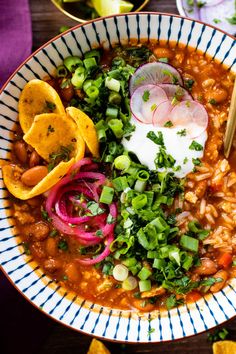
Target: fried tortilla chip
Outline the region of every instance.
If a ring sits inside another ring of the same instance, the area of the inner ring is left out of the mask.
[[[227,340],[223,340],[225,341],[219,341],[214,343],[213,346],[213,354],[236,354],[236,342]]]
[[[99,155],[99,144],[96,129],[93,122],[85,113],[78,109],[74,107],[68,107],[66,110],[67,114],[76,122],[80,131],[81,135],[85,141],[86,145],[87,145],[88,149],[94,157],[98,157]]]
[[[33,122],[31,127],[28,131],[23,137],[27,144],[31,145],[37,152],[40,156],[48,162],[52,159],[52,155],[58,155],[62,154],[64,148],[64,153],[66,153],[66,149],[69,155],[67,159],[63,158],[63,160],[69,160],[69,158],[74,157],[76,161],[80,159],[84,156],[85,150],[85,144],[83,139],[77,126],[73,120],[69,117],[62,115],[51,113],[47,113],[36,116]]]
[[[110,352],[105,346],[102,342],[96,339],[93,339],[91,343],[88,351],[87,354],[110,354]]]
[[[28,199],[43,193],[48,190],[58,182],[68,171],[73,164],[84,157],[85,149],[85,143],[80,134],[78,127],[72,119],[66,116],[52,113],[45,113],[35,117],[31,127],[24,136],[24,140],[36,150],[41,157],[49,163],[48,167],[49,173],[36,185],[32,187],[26,186],[21,180],[21,175],[22,173],[17,166],[11,165],[7,165],[2,167],[3,176],[4,182],[9,192],[19,199],[24,200]]]
[[[70,161],[66,162],[62,161],[44,178],[34,187],[29,187],[23,184],[16,171],[16,166],[12,165],[6,165],[2,167],[3,178],[5,185],[11,194],[18,198],[22,200],[26,200],[34,197],[43,193],[48,190],[53,186],[66,174],[70,167],[74,164],[75,160],[73,157]]]
[[[19,121],[22,129],[25,134],[30,128],[34,120],[35,116],[44,113],[55,113],[65,115],[65,110],[60,98],[58,94],[54,88],[47,83],[41,80],[35,79],[28,82],[25,86],[20,96],[19,103]]]

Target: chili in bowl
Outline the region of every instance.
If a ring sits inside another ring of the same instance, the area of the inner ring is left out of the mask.
[[[181,19],[186,27],[191,22],[174,16],[150,14],[118,16],[119,25],[112,17],[105,20],[108,26],[121,26],[124,20],[132,21],[139,18],[142,31],[142,41],[132,33],[124,41],[112,39],[106,33],[107,41],[102,47],[100,42],[90,48],[80,40],[83,32],[88,44],[94,40],[91,30],[94,25],[101,34],[101,20],[79,27],[58,38],[35,55],[46,54],[55,70],[48,66],[47,75],[31,75],[19,86],[17,110],[20,119],[11,129],[11,145],[2,168],[3,182],[8,190],[6,208],[14,218],[14,229],[19,234],[20,248],[6,247],[2,254],[13,248],[20,252],[12,258],[3,260],[3,266],[16,283],[24,283],[22,291],[43,310],[73,327],[111,339],[134,341],[161,340],[180,338],[182,333],[192,334],[204,330],[203,324],[209,322],[207,328],[215,326],[208,314],[196,330],[200,306],[213,313],[211,306],[220,305],[220,298],[225,297],[227,311],[233,295],[236,260],[234,235],[236,174],[233,150],[228,161],[223,155],[222,144],[235,74],[230,50],[223,55],[218,48],[203,52],[202,38],[199,31],[202,25],[197,22],[198,50],[194,47],[190,31],[187,47],[183,38],[175,42],[170,30],[168,36],[145,35],[144,22],[164,19],[162,30],[170,17],[173,22],[168,25],[176,27]],[[8,271],[8,263],[13,262],[16,256],[27,265],[27,271],[23,278],[18,274],[24,263]],[[28,265],[32,260],[42,271],[41,275],[33,274],[34,280],[28,282]],[[34,285],[45,277],[50,281],[35,293]],[[127,338],[121,333],[120,320],[127,324]],[[184,320],[193,322],[193,330],[185,328]],[[117,332],[112,334],[113,322],[117,322]],[[170,329],[165,334],[161,331],[164,324]],[[131,335],[129,322],[137,329]],[[64,52],[58,44],[59,40],[66,46]],[[14,236],[2,240],[15,242]],[[170,321],[178,322],[174,331]],[[55,308],[50,305],[54,293]],[[43,301],[41,293],[48,293]],[[223,314],[216,322],[224,320]],[[63,296],[59,289],[66,289]],[[54,286],[49,290],[48,283]]]

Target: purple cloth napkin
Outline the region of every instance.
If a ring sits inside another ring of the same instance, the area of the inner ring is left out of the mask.
[[[31,53],[32,43],[32,38],[31,19],[28,0],[0,0],[0,70],[0,88],[22,61]]]

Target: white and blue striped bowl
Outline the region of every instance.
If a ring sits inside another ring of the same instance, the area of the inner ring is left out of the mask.
[[[222,323],[236,315],[236,280],[231,280],[230,284],[218,293],[206,296],[195,303],[182,306],[165,312],[145,314],[141,316],[135,312],[117,310],[100,306],[80,298],[73,294],[45,275],[42,269],[28,256],[24,252],[21,240],[14,226],[14,222],[9,207],[9,199],[1,177],[0,196],[0,261],[2,269],[14,285],[31,303],[56,320],[74,329],[106,339],[129,342],[155,342],[173,340],[200,333]],[[1,159],[8,162],[8,153],[11,149],[12,135],[17,119],[18,100],[21,91],[28,81],[35,78],[42,78],[52,73],[67,55],[80,55],[93,48],[101,45],[109,49],[116,44],[125,44],[129,39],[146,40],[154,40],[176,41],[176,45],[182,43],[186,46],[193,47],[209,55],[225,65],[230,70],[236,72],[236,45],[234,38],[214,28],[198,22],[172,15],[152,13],[129,14],[101,19],[76,27],[52,40],[32,55],[22,64],[5,85],[0,95],[0,143]]]

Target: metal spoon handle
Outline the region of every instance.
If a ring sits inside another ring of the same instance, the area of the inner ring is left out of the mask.
[[[231,101],[230,105],[228,118],[227,122],[225,135],[224,140],[224,154],[227,159],[229,156],[232,144],[236,126],[236,80],[235,78],[233,92],[232,94]]]

